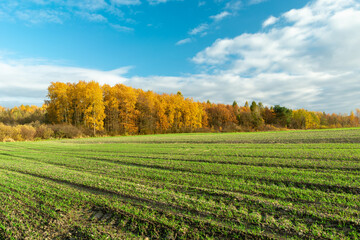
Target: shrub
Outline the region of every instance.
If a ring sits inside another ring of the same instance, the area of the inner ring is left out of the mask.
[[[3,142],[15,142],[15,140],[11,138],[7,137],[3,139]]]
[[[93,129],[82,127],[80,127],[78,128],[81,133],[81,135],[86,136],[94,136],[94,134]]]
[[[259,131],[278,131],[282,129],[276,127],[272,125],[267,124],[265,125],[264,125],[258,128]]]
[[[13,127],[5,125],[1,123],[0,124],[0,141],[8,141],[11,139],[12,139],[11,141],[20,141],[24,139],[22,139],[21,130],[19,126]]]
[[[55,138],[74,138],[81,137],[82,133],[80,129],[74,126],[70,125],[60,124],[55,124],[57,125],[52,125],[49,127],[53,130]]]
[[[4,141],[6,138],[10,137],[11,133],[11,127],[9,126],[3,125],[5,124],[0,123],[0,141]]]
[[[34,127],[27,125],[22,125],[21,127],[20,125],[20,129],[21,135],[23,140],[27,141],[31,141],[34,140],[36,133],[36,129]]]
[[[49,139],[53,137],[54,135],[54,131],[49,127],[45,125],[41,125],[37,127],[36,130],[35,138],[44,139]]]
[[[21,125],[17,125],[19,126],[11,127],[11,132],[10,137],[16,141],[23,141],[23,139],[21,133]]]

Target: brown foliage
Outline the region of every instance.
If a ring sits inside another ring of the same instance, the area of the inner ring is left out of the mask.
[[[54,125],[50,125],[50,127],[54,133],[54,137],[57,138],[77,138],[82,136],[82,134],[81,130],[77,127],[72,125],[64,124],[56,124]]]

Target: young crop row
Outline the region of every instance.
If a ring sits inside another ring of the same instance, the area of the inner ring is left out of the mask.
[[[213,143],[242,143],[257,144],[261,143],[268,144],[280,143],[285,144],[293,143],[297,144],[329,143],[360,143],[359,128],[349,128],[347,129],[310,130],[304,130],[273,132],[245,133],[240,134],[236,133],[208,134],[209,133],[199,134],[200,133],[192,134],[170,134],[162,135],[140,136],[131,136],[122,138],[112,137],[104,139],[105,138],[94,138],[90,140],[79,139],[73,140],[69,142],[64,140],[63,142],[72,144],[73,143],[81,144],[96,143],[136,143],[140,144],[153,143],[190,143],[194,144]]]
[[[176,208],[178,206],[186,207],[190,210],[194,210],[197,216],[199,213],[199,209],[195,208],[197,207],[196,203],[199,203],[198,199],[190,200],[180,196],[179,193],[169,192],[167,190],[155,189],[142,185],[129,183],[125,184],[123,181],[119,182],[116,182],[112,179],[100,176],[98,179],[97,175],[93,175],[70,171],[69,169],[65,170],[60,168],[51,169],[56,172],[51,172],[50,174],[44,175],[44,170],[49,168],[45,166],[41,168],[37,162],[37,171],[31,171],[27,170],[26,173],[31,175],[48,179],[48,178],[56,181],[60,181],[72,184],[76,184],[78,186],[85,186],[111,192],[122,195],[125,199],[129,198],[133,200],[144,202],[148,205],[153,202],[157,204],[155,206],[160,204],[161,206],[168,205],[172,208]],[[345,225],[348,226],[358,223],[355,222],[358,216],[353,217],[355,218],[345,220],[338,215],[339,221],[345,221]],[[215,217],[219,217],[217,212],[222,210],[215,211],[217,205],[213,205],[213,209],[204,209],[201,211],[206,212],[211,211]],[[11,166],[7,166],[13,170],[17,169],[16,168],[15,160]],[[26,169],[34,169],[35,167],[28,162]],[[170,195],[171,196],[172,206],[167,201]],[[246,220],[236,215],[234,216],[242,220],[241,223]],[[201,206],[212,206],[207,202]],[[266,206],[272,206],[273,203],[269,202]],[[276,211],[270,208],[269,213]],[[230,213],[226,213],[224,217],[228,217]],[[291,208],[290,211],[295,211],[295,208]],[[304,209],[301,205],[299,209]],[[69,176],[77,176],[75,178]],[[300,210],[300,214],[304,213]],[[196,209],[189,209],[191,207]],[[249,214],[247,211],[245,215]],[[230,215],[234,215],[232,212]],[[336,218],[336,215],[332,216]]]
[[[227,164],[208,162],[195,162],[178,160],[174,161],[170,159],[163,159],[121,158],[100,158],[87,156],[81,157],[73,157],[70,162],[68,158],[57,155],[53,157],[50,156],[46,158],[40,157],[33,157],[31,153],[27,155],[23,154],[17,158],[45,162],[57,165],[64,165],[75,168],[81,168],[82,166],[91,167],[97,169],[101,168],[104,162],[109,163],[113,165],[112,169],[120,169],[124,175],[126,169],[132,173],[139,170],[148,171],[155,171],[162,172],[162,170],[179,173],[203,175],[218,176],[220,181],[222,177],[226,182],[230,179],[235,182],[254,181],[282,185],[300,187],[304,186],[309,188],[318,189],[324,189],[328,191],[345,192],[360,193],[360,179],[356,171],[312,171],[308,169],[290,168],[282,168],[270,166],[265,167],[261,166],[245,165],[240,166],[236,164],[225,163]],[[232,188],[235,186],[228,186]]]
[[[349,129],[344,130],[287,132],[283,133],[219,134],[192,134],[84,139],[62,141],[10,143],[0,144],[0,202],[0,237],[40,239],[46,237],[56,239],[70,238],[101,239],[136,238],[171,239],[278,238],[355,239],[360,237],[360,160],[360,143],[343,143],[338,138],[355,139],[360,130]],[[314,142],[322,142],[333,137],[335,143],[302,144],[271,144],[271,137],[279,138],[279,142],[292,139],[290,142],[308,138]]]
[[[167,169],[146,168],[145,165],[141,170],[141,172],[136,171],[140,169],[140,165],[138,164],[134,166],[119,165],[115,163],[109,162],[105,162],[98,159],[93,160],[79,159],[78,158],[69,160],[69,159],[60,158],[53,160],[49,160],[49,158],[45,161],[51,161],[55,164],[60,165],[65,165],[72,168],[85,170],[88,169],[91,171],[96,171],[99,173],[103,173],[107,175],[111,174],[112,177],[121,176],[129,176],[129,178],[134,178],[138,177],[140,178],[147,177],[146,175],[150,174],[148,177],[153,180],[156,179],[156,176],[161,175],[162,171]],[[188,174],[185,170],[183,171],[178,171],[175,173],[169,169],[168,169],[172,176],[174,173],[176,178],[181,177],[178,175],[182,175],[186,178]],[[201,174],[196,174],[196,172],[192,178],[195,179],[199,178],[199,182],[207,182],[200,179],[206,177]],[[219,182],[221,176],[207,176],[213,179],[211,182]],[[229,185],[229,189],[234,189],[239,182],[239,179],[234,179],[234,185]],[[330,188],[331,190],[331,186],[319,186],[313,185],[314,187],[318,187],[326,190]],[[229,181],[229,177],[225,176],[225,183]],[[345,188],[336,191],[347,190],[346,186],[342,186]],[[356,178],[358,175],[354,174],[351,178]],[[206,174],[206,171],[216,171],[214,170],[209,170],[205,169],[204,172]],[[207,175],[217,175],[210,172]],[[288,184],[297,183],[293,181]],[[193,172],[193,170],[189,170],[189,172]],[[165,179],[165,175],[161,177]],[[212,185],[209,187],[217,187]],[[338,174],[335,171],[334,175]],[[23,160],[26,157],[22,157]],[[353,174],[349,174],[350,177]],[[331,181],[331,174],[330,176],[329,176]],[[192,185],[195,182],[191,182]],[[43,157],[40,158],[43,160]],[[205,180],[209,180],[208,178]],[[267,183],[265,180],[265,184]],[[310,186],[308,182],[308,186]],[[223,186],[226,184],[222,184]],[[320,176],[323,177],[324,175]]]

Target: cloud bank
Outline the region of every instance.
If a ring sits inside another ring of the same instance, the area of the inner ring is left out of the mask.
[[[220,76],[227,75],[236,80],[240,90],[249,89],[245,96],[250,99],[260,100],[272,104],[284,104],[296,107],[304,107],[315,110],[324,110],[332,112],[348,112],[352,108],[359,107],[360,93],[360,80],[359,76],[360,50],[357,46],[360,42],[360,2],[353,0],[346,1],[336,0],[319,0],[311,2],[301,9],[294,9],[282,14],[279,18],[271,17],[263,23],[269,28],[265,31],[260,31],[254,34],[244,34],[231,39],[219,39],[212,45],[200,52],[193,58],[193,62],[204,67],[207,71]],[[223,99],[229,101],[229,97],[235,98],[240,95],[234,93]]]

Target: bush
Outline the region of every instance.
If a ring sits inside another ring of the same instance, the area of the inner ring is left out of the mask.
[[[5,139],[10,137],[11,133],[11,127],[9,126],[3,125],[5,124],[0,123],[0,141],[4,141]]]
[[[0,141],[7,141],[10,139],[12,139],[12,141],[22,141],[23,139],[21,133],[21,129],[19,126],[13,127],[5,125],[1,123],[0,124]]]
[[[54,133],[54,136],[57,138],[77,138],[82,136],[82,133],[80,129],[74,126],[70,125],[61,124],[57,124],[55,125],[51,125],[50,127]]]
[[[23,139],[21,133],[21,125],[17,125],[19,126],[11,127],[11,132],[10,137],[16,141],[23,141]]]
[[[42,139],[49,139],[53,137],[54,135],[54,131],[49,127],[45,125],[41,125],[37,127],[36,130],[35,138]]]
[[[22,125],[21,127],[20,125],[20,129],[21,135],[23,140],[27,141],[31,141],[34,140],[36,133],[36,129],[34,127],[27,125]]]
[[[267,124],[265,125],[264,125],[258,128],[259,131],[278,131],[283,130],[272,125]]]
[[[82,135],[85,136],[94,136],[93,129],[82,127],[80,127],[78,128]]]

